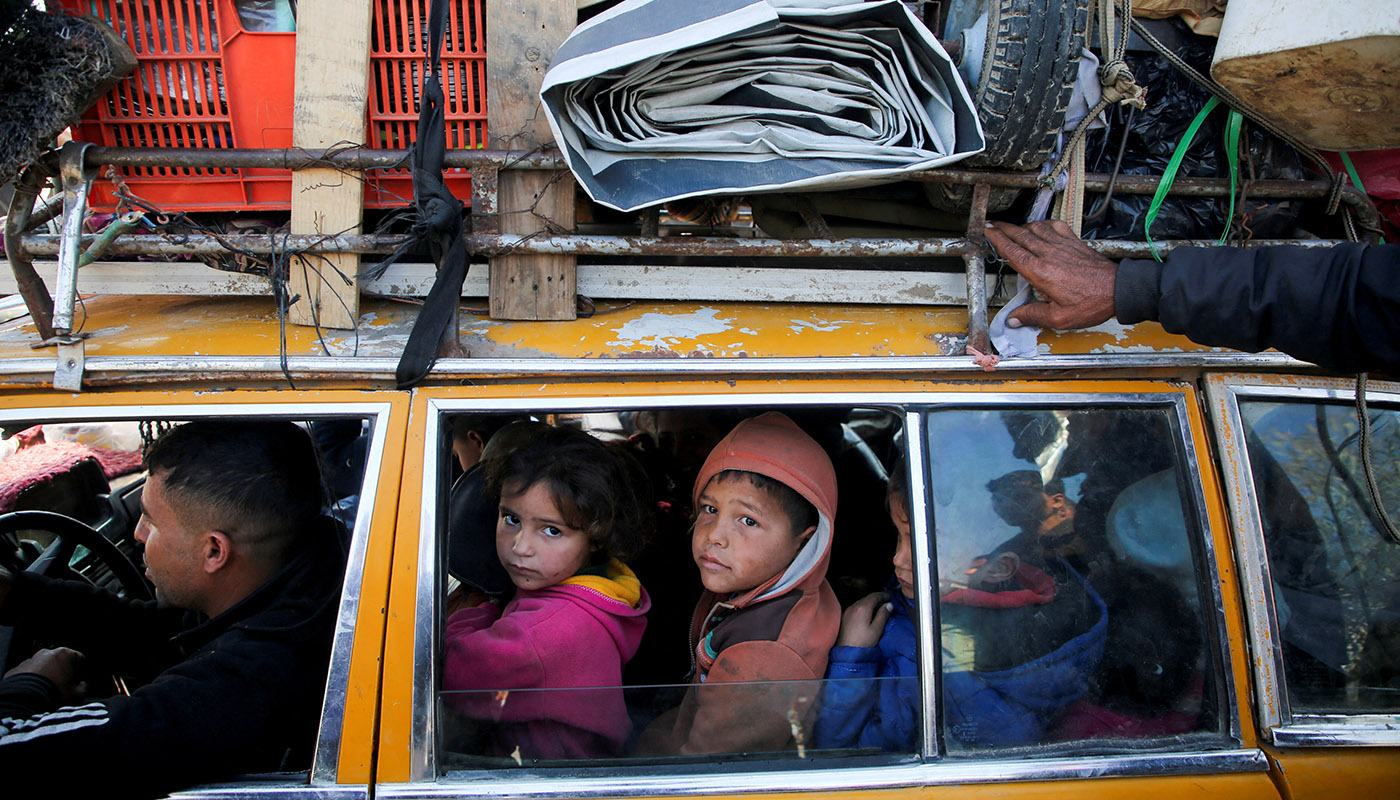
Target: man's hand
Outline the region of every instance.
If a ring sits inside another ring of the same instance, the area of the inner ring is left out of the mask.
[[[877,592],[866,596],[850,606],[843,614],[837,642],[837,646],[874,647],[878,644],[885,625],[889,618],[893,607],[886,592]]]
[[[69,648],[58,648],[41,650],[6,673],[4,677],[25,673],[38,674],[50,680],[58,689],[65,705],[72,705],[82,701],[86,693],[86,683],[78,678],[78,670],[84,658],[83,654]]]
[[[1036,221],[1024,227],[1000,221],[988,222],[985,234],[999,254],[1039,292],[1048,301],[1028,303],[1011,312],[1008,318],[1008,326],[1019,327],[1023,324],[1058,329],[1077,329],[1097,325],[1114,316],[1114,293],[1117,264],[1087,247],[1064,221]]]

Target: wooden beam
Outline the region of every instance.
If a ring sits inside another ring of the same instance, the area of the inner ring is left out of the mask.
[[[540,104],[539,91],[551,57],[575,25],[578,4],[573,0],[537,0],[529,3],[488,2],[486,7],[488,115],[489,146],[494,149],[530,149],[554,141]],[[541,320],[575,319],[576,313],[577,277],[575,256],[517,255],[491,259],[490,316],[502,319]],[[504,233],[532,234],[544,231],[574,230],[574,182],[568,172],[504,171],[499,174],[498,202],[500,230]]]
[[[298,6],[293,143],[296,147],[321,148],[344,142],[366,142],[366,103],[368,94],[371,3],[330,0],[302,0]],[[358,254],[337,254],[322,256],[296,257],[289,266],[289,291],[300,298],[289,308],[289,319],[298,324],[335,328],[354,328],[358,315]],[[293,233],[326,233],[359,232],[363,207],[362,173],[345,173],[332,169],[309,169],[292,172],[291,227]]]
[[[967,284],[963,273],[866,270],[630,265],[584,265],[577,269],[578,292],[596,300],[749,301],[756,302],[909,305],[965,305]],[[140,295],[202,295],[206,296],[267,295],[271,291],[267,277],[218,270],[193,262],[96,262],[81,269],[83,294]],[[430,263],[397,263],[379,278],[362,284],[363,291],[397,297],[425,297],[435,278],[435,266]],[[476,298],[488,296],[488,265],[471,263],[461,296]],[[15,279],[0,259],[0,294],[16,293]],[[56,261],[35,261],[35,270],[52,286],[56,273]],[[995,277],[986,279],[989,297],[994,289]]]

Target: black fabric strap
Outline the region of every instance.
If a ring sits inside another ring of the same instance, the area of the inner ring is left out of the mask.
[[[396,370],[398,388],[410,388],[424,379],[432,369],[460,298],[467,271],[467,252],[462,236],[462,202],[447,189],[443,175],[446,146],[444,95],[440,80],[440,53],[447,20],[447,0],[432,0],[429,12],[430,67],[423,80],[416,140],[412,158],[414,199],[422,228],[419,236],[426,242],[437,269],[435,279],[415,322]]]

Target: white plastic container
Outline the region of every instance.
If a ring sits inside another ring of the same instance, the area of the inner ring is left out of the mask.
[[[1274,123],[1315,147],[1328,150],[1374,149],[1400,146],[1400,0],[1229,0],[1212,66],[1213,78]]]

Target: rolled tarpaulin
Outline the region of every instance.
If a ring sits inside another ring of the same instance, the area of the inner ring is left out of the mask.
[[[985,140],[965,85],[937,40],[899,0],[865,3],[838,0],[629,0],[580,25],[558,49],[541,88],[544,109],[569,168],[594,201],[625,211],[699,195],[852,188],[899,180],[903,174],[947,164],[981,151]]]

